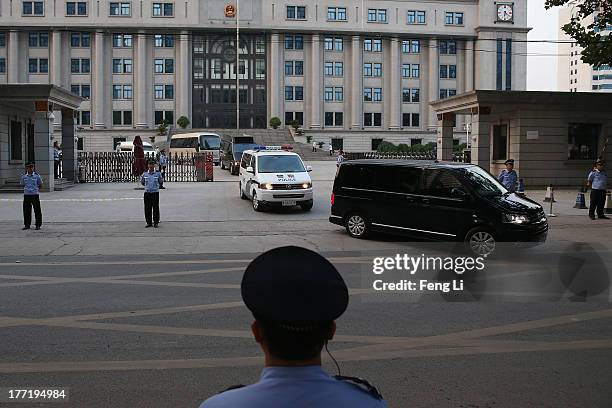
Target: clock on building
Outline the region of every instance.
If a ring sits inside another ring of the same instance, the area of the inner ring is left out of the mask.
[[[513,12],[513,3],[496,3],[497,13],[497,21],[500,22],[513,22],[514,15]]]

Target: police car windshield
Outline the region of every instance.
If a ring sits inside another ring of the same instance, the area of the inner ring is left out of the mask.
[[[258,173],[291,172],[305,172],[304,165],[297,155],[263,155],[258,157]]]
[[[509,192],[508,190],[492,176],[488,172],[477,166],[472,166],[461,169],[465,174],[466,178],[479,196],[500,196]]]

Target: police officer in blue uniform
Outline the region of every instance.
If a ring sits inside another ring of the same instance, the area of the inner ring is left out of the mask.
[[[242,279],[241,290],[243,301],[255,317],[251,327],[254,338],[260,345],[265,355],[265,366],[257,383],[246,386],[235,386],[205,401],[199,408],[312,408],[323,407],[378,408],[387,407],[378,391],[364,380],[350,377],[331,376],[321,366],[321,350],[333,338],[336,328],[335,320],[343,314],[347,307],[349,298],[347,286],[334,266],[322,256],[304,248],[289,246],[274,249],[260,255],[248,265]]]
[[[23,230],[26,230],[30,229],[32,208],[34,209],[35,217],[35,229],[40,230],[42,223],[42,213],[39,196],[39,191],[43,184],[41,176],[34,171],[34,163],[28,162],[26,165],[26,173],[22,175],[20,184],[23,186],[24,190],[23,209],[24,225]]]
[[[604,213],[604,209],[607,190],[607,174],[604,168],[605,164],[603,160],[597,160],[594,169],[588,174],[587,183],[591,188],[589,213],[589,217],[593,220],[595,219],[595,211],[597,211],[597,215],[599,219],[609,219]]]
[[[506,168],[499,174],[498,179],[504,186],[507,189],[511,192],[515,192],[518,180],[517,172],[513,169],[514,165],[514,159],[509,159],[505,161]]]
[[[155,170],[156,161],[151,159],[147,161],[148,170],[143,173],[141,177],[141,184],[145,186],[144,199],[144,205],[146,224],[145,228],[149,228],[152,227],[157,228],[160,220],[159,201],[159,189],[163,187],[164,179],[160,172]]]

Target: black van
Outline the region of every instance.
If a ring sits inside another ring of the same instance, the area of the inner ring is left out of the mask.
[[[245,150],[251,149],[257,146],[254,142],[253,136],[240,136],[238,137],[232,137],[231,140],[224,140],[221,142],[220,163],[221,169],[228,169],[232,175],[237,175],[239,171],[240,162],[242,154]]]
[[[487,254],[494,250],[496,242],[542,242],[546,240],[548,224],[543,208],[534,201],[509,192],[489,173],[476,165],[426,161],[390,160],[353,160],[342,163],[336,176],[333,188],[330,222],[345,227],[350,235],[357,238],[365,237],[370,231],[377,231],[402,234],[424,239],[465,241],[473,252]]]

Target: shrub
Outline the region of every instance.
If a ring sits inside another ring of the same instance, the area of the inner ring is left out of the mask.
[[[183,129],[185,129],[190,123],[189,119],[185,116],[182,116],[177,119],[177,125]]]
[[[273,129],[277,129],[281,124],[281,119],[275,116],[270,119],[270,125]]]

